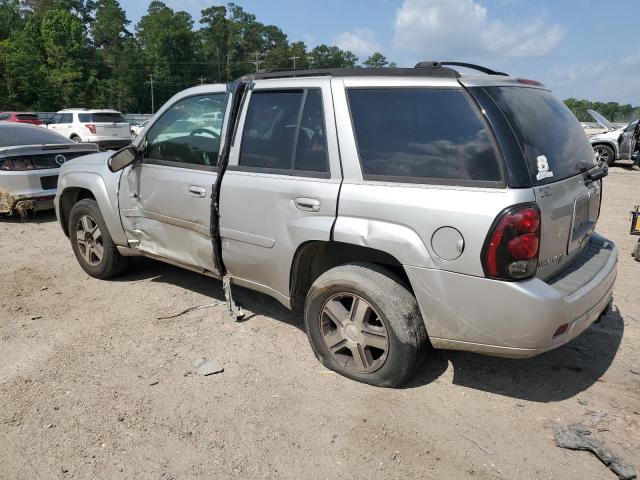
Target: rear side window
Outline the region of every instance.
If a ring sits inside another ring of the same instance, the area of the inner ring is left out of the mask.
[[[92,122],[91,115],[92,114],[78,114],[78,118],[80,122]]]
[[[548,91],[536,88],[518,87],[490,87],[485,89],[503,111],[517,136],[526,160],[532,183],[538,185],[550,183],[576,175],[595,166],[595,161],[591,145],[582,127],[570,110],[560,101]]]
[[[19,120],[31,120],[29,121],[37,120],[39,119],[37,115],[35,114],[18,114],[16,115]]]
[[[239,166],[270,170],[285,174],[308,173],[329,173],[326,149],[325,125],[321,91],[317,88],[303,90],[271,91],[253,91],[249,105],[242,140]]]
[[[382,88],[378,89],[349,89],[348,97],[364,179],[443,184],[473,184],[492,186],[502,185],[501,167],[491,137],[484,123],[464,92],[459,90],[412,88]]]

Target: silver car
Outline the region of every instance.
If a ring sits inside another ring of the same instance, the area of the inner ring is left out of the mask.
[[[640,119],[633,120],[628,124],[622,127],[613,124],[595,110],[588,110],[588,113],[607,131],[593,135],[589,135],[589,139],[592,145],[596,161],[607,163],[611,165],[618,160],[627,160],[632,159],[634,144],[634,135],[635,129]]]
[[[12,123],[0,123],[0,214],[24,213],[31,210],[51,209],[57,185],[59,168],[68,160],[97,151],[97,146],[91,144],[79,145],[57,134],[37,126]]]
[[[585,330],[608,309],[616,276],[617,250],[612,242],[595,233],[606,167],[596,163],[583,130],[571,112],[541,84],[480,68],[483,74],[465,76],[441,63],[424,63],[408,69],[348,69],[265,73],[244,77],[229,85],[202,85],[176,94],[152,119],[133,145],[115,154],[103,153],[76,159],[63,166],[55,201],[57,214],[81,267],[95,278],[110,278],[127,270],[130,256],[147,256],[221,279],[233,316],[241,315],[230,292],[235,284],[262,292],[304,315],[306,330],[314,353],[324,365],[352,379],[380,386],[399,386],[411,376],[419,359],[433,348],[457,349],[509,357],[530,357],[564,344]],[[217,111],[224,119],[221,129],[201,122],[205,113],[214,118]]]

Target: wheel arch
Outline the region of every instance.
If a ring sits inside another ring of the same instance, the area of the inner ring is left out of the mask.
[[[374,248],[348,243],[333,241],[322,241],[316,240],[303,243],[297,248],[292,261],[290,275],[290,292],[291,308],[296,311],[303,308],[306,296],[313,282],[321,275],[332,268],[349,263],[360,262],[373,264],[383,268],[393,273],[413,292],[409,279],[400,261],[389,253]]]
[[[605,140],[597,140],[591,144],[593,149],[594,149],[598,146],[604,145],[609,147],[613,150],[614,156],[614,160],[618,160],[619,158],[619,150],[618,145],[616,145],[613,141]]]
[[[74,204],[84,198],[90,198],[96,201],[100,210],[110,235],[116,245],[127,246],[127,240],[119,216],[116,192],[110,194],[103,178],[98,173],[80,172],[70,172],[60,178],[58,187],[59,195],[59,219],[64,232],[68,237],[68,223],[69,213]]]

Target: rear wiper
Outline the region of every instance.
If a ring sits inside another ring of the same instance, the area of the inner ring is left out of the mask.
[[[596,181],[605,177],[608,175],[608,164],[605,162],[600,163],[595,169],[590,172],[587,176],[590,181]]]

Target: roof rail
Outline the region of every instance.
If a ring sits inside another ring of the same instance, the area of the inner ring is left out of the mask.
[[[439,68],[445,66],[455,66],[467,68],[475,70],[489,75],[510,76],[506,73],[492,70],[492,69],[474,64],[462,62],[451,62],[423,61],[416,64],[414,68]]]
[[[319,76],[340,76],[349,77],[372,76],[401,76],[424,77],[457,78],[460,76],[455,70],[440,65],[429,68],[424,68],[420,69],[412,68],[397,68],[393,67],[377,68],[339,68],[298,70],[280,69],[266,70],[246,75],[238,79],[240,81],[247,81],[261,79],[292,78]]]

